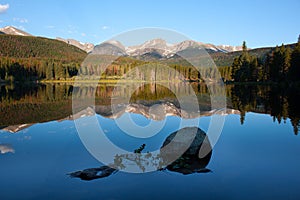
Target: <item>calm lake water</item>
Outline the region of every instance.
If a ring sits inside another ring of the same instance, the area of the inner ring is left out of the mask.
[[[226,85],[227,110],[222,113],[225,118],[222,134],[210,154],[201,159],[190,154],[184,154],[181,159],[160,170],[147,173],[127,173],[107,167],[92,156],[82,142],[77,132],[74,120],[87,119],[95,114],[106,135],[114,144],[132,152],[136,151],[149,152],[162,148],[172,133],[179,130],[179,122],[183,119],[187,121],[199,119],[198,127],[202,130],[201,135],[207,133],[211,118],[218,113],[211,109],[209,92],[205,85],[192,84],[197,97],[201,112],[185,115],[173,93],[166,88],[158,85],[143,85],[131,95],[129,104],[124,101],[129,89],[125,86],[114,93],[114,85],[102,84],[95,89],[88,86],[79,89],[70,85],[59,84],[47,85],[1,85],[0,90],[0,191],[1,199],[84,199],[187,199],[299,199],[300,193],[299,187],[300,183],[300,139],[298,135],[300,112],[298,104],[300,93],[298,89],[251,85]],[[149,138],[136,138],[124,133],[116,124],[115,119],[130,117],[137,124],[145,126],[152,122],[157,123],[164,121],[164,126],[158,134]],[[84,108],[78,113],[72,113],[72,95],[75,91],[77,95],[90,96],[96,93],[94,109]],[[193,92],[183,83],[172,86],[183,98]],[[112,112],[110,104],[112,95],[119,109],[117,113]],[[154,112],[151,108],[157,108]]]

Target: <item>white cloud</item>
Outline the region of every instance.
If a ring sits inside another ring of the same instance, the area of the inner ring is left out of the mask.
[[[109,29],[109,27],[107,26],[102,26],[102,28],[100,29],[105,30]]]
[[[81,36],[85,37],[86,35],[86,33],[81,33]]]
[[[13,18],[13,21],[21,23],[28,23],[28,20],[24,18]]]
[[[9,4],[0,4],[0,13],[3,13],[7,11],[9,7]]]
[[[1,20],[0,19],[0,23],[3,23],[5,21]]]

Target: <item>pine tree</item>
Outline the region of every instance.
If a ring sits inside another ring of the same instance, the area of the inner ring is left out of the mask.
[[[246,43],[244,40],[242,46],[243,53],[246,52],[247,52],[247,48]]]
[[[283,53],[283,66],[282,71],[283,73],[282,77],[285,79],[283,80],[286,80],[288,76],[288,72],[290,67],[291,57],[291,51],[289,47],[287,47]]]
[[[54,70],[53,63],[49,62],[46,70],[46,79],[48,80],[52,80],[54,77]]]
[[[250,77],[249,76],[250,81],[255,82],[258,80],[258,62],[256,57],[252,57],[251,60],[249,69],[249,73]]]
[[[265,73],[264,69],[265,71],[263,63],[261,59],[257,59],[258,64],[257,67],[257,80],[259,81],[263,81],[265,80],[264,77],[265,79],[264,74],[265,76],[264,72]]]
[[[280,78],[281,66],[281,59],[282,61],[281,56],[280,49],[277,45],[275,49],[273,52],[272,51],[270,66],[270,79],[275,82],[278,82]]]
[[[270,79],[275,82],[280,82],[285,81],[287,80],[287,76],[290,66],[290,49],[285,47],[283,43],[279,49],[278,45],[275,50],[272,53],[271,59],[270,62]]]
[[[47,62],[46,61],[42,61],[40,65],[40,69],[38,71],[38,78],[45,78],[46,74],[47,66]]]
[[[239,57],[234,59],[234,61],[232,65],[232,75],[234,79],[234,81],[238,82],[242,82],[253,81],[251,77],[252,77],[252,72],[256,71],[256,69],[252,69],[257,67],[257,64],[253,63],[253,67],[252,68],[251,62],[253,59],[249,54],[247,48],[245,40],[243,43],[243,49],[242,53]]]
[[[296,46],[292,52],[291,57],[290,63],[289,78],[292,81],[299,81],[300,79],[300,42],[298,42]]]
[[[64,68],[61,62],[59,63],[54,66],[54,71],[56,81],[57,80],[65,78],[65,73]]]

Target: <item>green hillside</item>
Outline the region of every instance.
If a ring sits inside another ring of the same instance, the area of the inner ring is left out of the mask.
[[[3,57],[27,58],[44,58],[58,60],[62,60],[72,62],[77,61],[81,61],[86,57],[86,52],[76,47],[57,40],[39,37],[33,37],[29,36],[25,37],[24,36],[8,35],[4,34],[0,36],[0,56]]]
[[[76,47],[57,40],[39,37],[9,35],[3,34],[5,35],[0,34],[0,81],[14,81],[37,80],[45,79],[54,80],[65,79],[75,75],[81,63],[87,55],[86,52]]]

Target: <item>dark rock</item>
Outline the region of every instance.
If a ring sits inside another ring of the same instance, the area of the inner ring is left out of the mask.
[[[162,148],[166,147],[167,145],[171,146],[162,151],[162,156],[164,161],[166,162],[174,161],[166,167],[166,169],[183,174],[200,173],[206,173],[211,171],[206,168],[210,160],[212,153],[211,147],[209,143],[208,139],[206,139],[206,133],[202,130],[197,127],[186,127],[169,135],[163,144]],[[203,157],[200,157],[200,149],[202,146],[209,149],[208,154]],[[181,155],[178,154],[185,149],[184,153]],[[173,156],[176,155],[176,157]]]
[[[78,171],[67,174],[69,175],[73,178],[79,178],[83,180],[87,180],[87,181],[96,179],[101,178],[107,177],[111,175],[115,172],[117,171],[117,170],[107,166],[101,166],[103,167],[96,168],[92,168],[86,169],[82,171]]]

